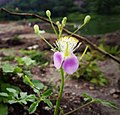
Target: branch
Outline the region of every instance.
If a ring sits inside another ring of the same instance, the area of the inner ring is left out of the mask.
[[[86,38],[78,35],[76,34],[72,34],[72,32],[71,32],[64,28],[63,31],[69,35],[71,35],[71,33],[73,37],[77,38],[78,40],[83,42],[89,45],[95,50],[96,50],[102,54],[112,59],[118,63],[120,64],[120,60],[114,56],[103,50],[99,48],[94,44]],[[2,11],[12,15],[23,16],[31,16],[39,19],[45,22],[49,23],[51,22],[47,19],[36,14],[28,13],[22,13],[12,12],[4,8],[0,8],[0,12],[2,12]],[[53,25],[57,27],[56,23],[53,22]]]

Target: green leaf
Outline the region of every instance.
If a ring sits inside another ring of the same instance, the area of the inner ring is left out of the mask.
[[[93,98],[85,93],[83,93],[82,96],[83,96],[85,101],[91,101]]]
[[[27,101],[25,99],[21,99],[23,100],[16,101],[21,104],[21,103],[25,105],[27,104]]]
[[[8,100],[8,103],[11,104],[17,103],[17,101],[15,100]]]
[[[14,72],[19,73],[23,72],[22,71],[22,68],[18,67],[17,66],[14,70]]]
[[[51,109],[53,106],[53,105],[51,101],[49,99],[45,99],[44,101],[43,99],[44,103],[46,103]]]
[[[10,72],[14,72],[14,67],[11,65],[7,63],[2,66],[3,72],[7,72],[6,73]]]
[[[5,104],[0,103],[0,115],[8,115],[8,106]]]
[[[40,94],[40,93],[39,89],[34,88],[33,91],[38,94]]]
[[[23,57],[22,59],[27,66],[28,66],[35,63],[35,61],[31,59],[32,58],[25,56],[27,57]]]
[[[95,102],[99,103],[105,106],[110,107],[114,109],[118,109],[118,108],[115,103],[108,101],[100,99],[95,99]]]
[[[27,96],[26,101],[33,102],[35,101],[36,97],[35,95],[31,94]]]
[[[29,77],[26,75],[24,77],[25,82],[29,84],[33,89],[34,85],[31,81]]]
[[[26,97],[27,96],[27,92],[20,92],[20,97],[21,99]]]
[[[18,98],[18,95],[19,91],[15,89],[11,88],[6,88],[6,90],[10,92],[10,94],[17,98]]]
[[[24,65],[24,63],[22,59],[23,58],[18,57],[14,58],[17,60],[19,66],[20,65]]]
[[[38,102],[35,102],[31,104],[28,110],[29,112],[29,114],[31,114],[35,112],[37,108],[38,104]]]
[[[4,92],[6,92],[6,88],[12,88],[18,91],[22,91],[21,90],[19,87],[12,85],[8,83],[0,83],[1,87],[0,85],[1,89],[1,91]]]
[[[96,82],[98,82],[96,78],[92,78],[90,81],[91,83],[96,84],[98,83]]]
[[[26,70],[24,70],[24,74],[28,76],[29,78],[33,78],[31,77],[33,76],[29,69],[28,71]]]
[[[53,90],[49,89],[45,91],[42,95],[42,96],[47,97],[51,95],[52,91]]]
[[[44,88],[44,85],[38,80],[32,80],[32,82],[36,88],[40,89],[39,90]]]
[[[8,97],[9,95],[6,93],[2,92],[1,91],[0,96]]]
[[[12,93],[17,93],[18,91],[12,88],[6,88],[6,90]]]

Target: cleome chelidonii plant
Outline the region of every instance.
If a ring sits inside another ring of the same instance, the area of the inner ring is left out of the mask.
[[[74,52],[81,44],[79,41],[79,40],[72,36],[74,34],[90,21],[91,18],[88,14],[85,18],[83,24],[78,27],[77,30],[76,30],[70,35],[63,36],[62,33],[63,30],[66,24],[67,19],[65,16],[60,24],[59,20],[58,22],[57,20],[56,24],[58,28],[58,32],[56,29],[52,21],[51,17],[51,13],[48,9],[46,12],[46,14],[47,16],[55,33],[58,38],[55,42],[53,47],[41,34],[42,31],[40,30],[38,25],[34,25],[34,30],[37,35],[45,42],[50,46],[52,51],[54,52],[53,59],[55,68],[60,71],[61,75],[61,82],[60,89],[56,103],[55,109],[54,111],[54,115],[58,115],[59,110],[60,106],[60,100],[61,100],[64,87],[64,83],[65,75],[68,74],[73,74],[78,69],[79,65],[79,61]],[[105,101],[94,99],[86,94],[84,94],[83,97],[84,97],[90,101],[88,104],[90,104],[94,102],[102,103],[103,101],[106,106],[111,105],[111,107],[115,108],[116,107],[107,101]],[[88,47],[87,45],[81,57],[81,59],[84,55]],[[64,115],[72,114],[71,113],[73,112],[69,112]],[[77,110],[76,108],[75,111]],[[106,105],[105,103],[106,102]]]

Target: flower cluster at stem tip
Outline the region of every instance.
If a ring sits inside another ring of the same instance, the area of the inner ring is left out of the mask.
[[[79,62],[77,57],[75,56],[74,51],[79,47],[81,43],[79,43],[79,41],[74,37],[71,36],[73,35],[66,36],[62,36],[62,31],[65,26],[67,18],[65,16],[60,24],[59,20],[58,22],[57,20],[56,25],[57,25],[59,34],[57,32],[54,26],[50,16],[51,16],[51,13],[48,9],[46,12],[46,16],[47,15],[52,26],[55,33],[58,37],[58,38],[55,43],[55,47],[53,47],[50,43],[46,41],[46,40],[42,35],[41,37],[39,27],[38,25],[34,25],[34,27],[35,33],[39,35],[51,48],[54,52],[53,58],[54,64],[54,66],[58,69],[60,69],[62,67],[64,71],[68,74],[72,74],[77,70],[79,66]],[[84,22],[75,32],[72,33],[75,33],[82,27],[87,23],[88,23],[91,17],[89,15],[85,17]]]
[[[77,58],[74,54],[73,51],[75,51],[75,49],[79,46],[78,41],[77,39],[71,36],[66,36],[59,38],[56,42],[56,48],[54,49],[57,49],[54,54],[53,57],[54,62],[54,66],[58,69],[60,69],[61,65],[62,67],[66,73],[71,74],[73,74],[77,69],[79,65],[79,62]],[[35,32],[35,33],[39,33],[38,29],[39,31],[39,29],[38,25],[36,25],[34,26]]]

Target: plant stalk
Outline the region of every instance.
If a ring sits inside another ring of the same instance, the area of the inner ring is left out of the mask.
[[[64,114],[64,115],[68,115],[72,113],[77,111],[78,110],[83,108],[95,102],[93,101],[95,100],[91,100],[91,101],[75,109],[71,111],[69,111],[69,112]]]
[[[48,17],[52,27],[54,31],[58,38],[58,34],[56,30],[54,25],[53,24],[52,19],[51,21],[51,17]]]
[[[61,81],[60,90],[56,104],[56,109],[55,107],[54,115],[58,115],[58,111],[59,109],[60,103],[62,96],[64,85],[64,71],[62,67],[60,68],[61,76]]]

